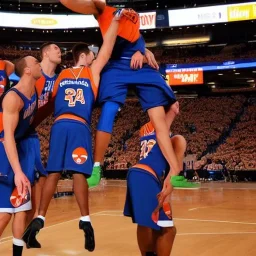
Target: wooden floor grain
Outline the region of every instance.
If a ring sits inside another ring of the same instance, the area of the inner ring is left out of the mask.
[[[178,231],[171,256],[256,256],[256,184],[230,183],[205,183],[200,190],[174,190],[172,201],[174,220]],[[80,255],[111,256],[140,256],[136,242],[136,227],[129,218],[122,216],[122,212],[126,190],[125,181],[107,181],[106,184],[90,191],[90,202],[91,216],[96,238],[96,249],[92,254],[83,249],[84,244],[83,233],[78,228],[79,211],[73,196],[64,197],[52,200],[46,219],[46,228],[41,231],[38,238],[42,245],[42,249],[25,249],[23,256],[57,256]],[[10,256],[12,248],[10,227],[9,225],[2,237],[0,245],[0,256]]]

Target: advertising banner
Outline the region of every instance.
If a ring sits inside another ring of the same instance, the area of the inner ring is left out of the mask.
[[[171,72],[167,73],[167,76],[169,83],[170,86],[186,85],[197,84],[202,84],[204,83],[203,76],[203,70],[199,68],[198,69],[194,68],[190,69],[183,69],[171,70]]]

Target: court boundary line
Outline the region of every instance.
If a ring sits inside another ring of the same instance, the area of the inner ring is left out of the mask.
[[[233,221],[219,220],[215,220],[199,219],[195,219],[179,218],[172,218],[175,220],[192,221],[203,222],[207,222],[222,223],[233,224],[250,225],[256,225],[256,223],[254,222],[241,222]],[[104,216],[120,216],[120,217],[125,215],[122,214],[111,214],[111,212],[122,213],[122,211],[102,211],[102,212],[97,215]]]

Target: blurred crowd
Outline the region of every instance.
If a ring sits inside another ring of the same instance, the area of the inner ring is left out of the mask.
[[[180,114],[176,119],[172,127],[173,134],[182,134],[186,139],[188,143],[186,155],[195,155],[196,160],[194,164],[194,169],[219,170],[225,168],[229,170],[256,170],[256,138],[255,134],[256,120],[256,104],[254,98],[249,99],[241,95],[235,95],[231,96],[188,98],[180,99]],[[109,169],[127,169],[138,161],[140,148],[139,137],[139,130],[142,125],[148,121],[147,115],[143,112],[137,99],[128,99],[126,103],[119,112],[116,118],[112,139],[105,156],[104,168]],[[177,48],[171,48],[167,49],[157,48],[153,50],[156,57],[161,63],[185,63],[198,62],[221,61],[230,60],[236,58],[243,58],[243,59],[256,57],[256,50],[254,45],[249,46],[229,47],[216,47],[209,50],[209,47]],[[39,58],[39,53],[38,49],[34,50],[28,49],[21,49],[14,46],[6,46],[0,46],[0,58],[9,60],[13,60],[26,55],[32,55]],[[46,163],[48,155],[49,145],[48,147],[49,134],[53,121],[52,117],[45,120],[38,128],[41,142],[43,163]],[[99,120],[100,108],[96,108],[93,113],[92,132],[94,137],[98,118]],[[72,61],[69,53],[63,52],[63,66],[67,67],[72,65]]]
[[[188,142],[186,155],[192,154],[196,156],[197,161],[194,164],[194,169],[220,170],[224,168],[231,170],[256,170],[256,104],[244,96],[240,95],[234,95],[232,96],[204,97],[189,99],[180,99],[180,114],[173,123],[171,131],[175,134],[182,134]],[[127,169],[138,161],[140,149],[139,134],[139,128],[149,120],[147,114],[143,112],[137,99],[128,99],[116,118],[112,139],[105,156],[104,168],[109,169]],[[38,129],[40,136],[42,152],[42,160],[46,163],[48,152],[49,131],[53,121],[52,117],[45,120]],[[92,130],[94,136],[100,113],[100,108],[96,108],[93,113]]]

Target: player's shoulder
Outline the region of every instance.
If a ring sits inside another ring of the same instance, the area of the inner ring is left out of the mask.
[[[23,102],[23,101],[19,95],[13,90],[9,90],[5,95],[2,101],[2,106],[3,108],[7,108],[11,110],[19,109],[22,106]]]
[[[149,122],[145,124],[140,128],[140,137],[144,137],[147,136],[152,135],[156,132],[155,131],[153,124],[150,122]]]

